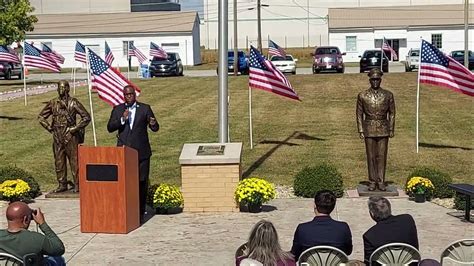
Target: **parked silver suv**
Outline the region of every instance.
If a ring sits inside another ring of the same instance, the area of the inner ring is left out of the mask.
[[[406,55],[405,67],[405,71],[408,72],[412,71],[414,69],[418,69],[419,67],[419,63],[420,49],[418,48],[414,48],[410,49],[407,56]]]

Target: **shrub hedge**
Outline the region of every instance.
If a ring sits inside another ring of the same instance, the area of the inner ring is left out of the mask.
[[[334,192],[337,197],[343,197],[343,184],[342,175],[337,171],[336,167],[325,163],[312,167],[306,167],[296,174],[294,181],[294,189],[295,195],[303,197],[310,198],[314,197],[316,193],[321,190],[326,189]]]
[[[30,191],[26,197],[25,196],[25,200],[31,200],[41,195],[41,192],[40,187],[38,183],[30,173],[22,169],[15,166],[3,166],[5,167],[0,167],[0,183],[2,183],[6,180],[9,180],[20,179],[26,182],[30,187]],[[0,194],[0,200],[4,200],[1,196]]]

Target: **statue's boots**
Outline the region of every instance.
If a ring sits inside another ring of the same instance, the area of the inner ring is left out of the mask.
[[[368,188],[369,191],[374,191],[376,188],[376,183],[374,182],[370,182]]]
[[[384,182],[378,182],[377,185],[379,190],[384,191],[386,191],[386,186]]]
[[[72,190],[74,193],[78,193],[79,191],[79,183],[75,183],[74,186],[73,190]]]
[[[68,190],[67,185],[67,183],[60,183],[58,187],[54,190],[53,189],[53,193],[59,193],[64,192]]]

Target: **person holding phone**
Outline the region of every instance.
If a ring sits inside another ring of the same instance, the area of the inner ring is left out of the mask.
[[[44,259],[45,265],[66,265],[62,256],[65,252],[65,248],[63,243],[51,228],[47,224],[43,213],[39,207],[37,210],[32,210],[26,203],[17,201],[10,204],[6,211],[6,216],[8,225],[7,229],[0,230],[0,252],[4,252],[12,255],[20,259],[27,254],[37,254],[39,259]],[[28,229],[32,220],[36,222],[43,234],[38,232],[30,231]]]
[[[159,125],[151,108],[150,105],[136,101],[136,92],[133,86],[129,85],[124,87],[123,92],[125,103],[115,106],[112,111],[107,126],[108,131],[111,133],[117,130],[117,146],[127,146],[137,150],[138,154],[139,174],[139,191],[140,213],[140,222],[143,223],[146,209],[146,200],[149,182],[149,178],[150,158],[152,154],[148,134],[147,128],[154,132],[159,131]]]

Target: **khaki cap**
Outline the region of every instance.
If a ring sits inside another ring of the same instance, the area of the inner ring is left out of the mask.
[[[377,68],[373,68],[375,69],[371,69],[368,74],[369,78],[381,78],[383,76],[383,72],[379,69]]]

